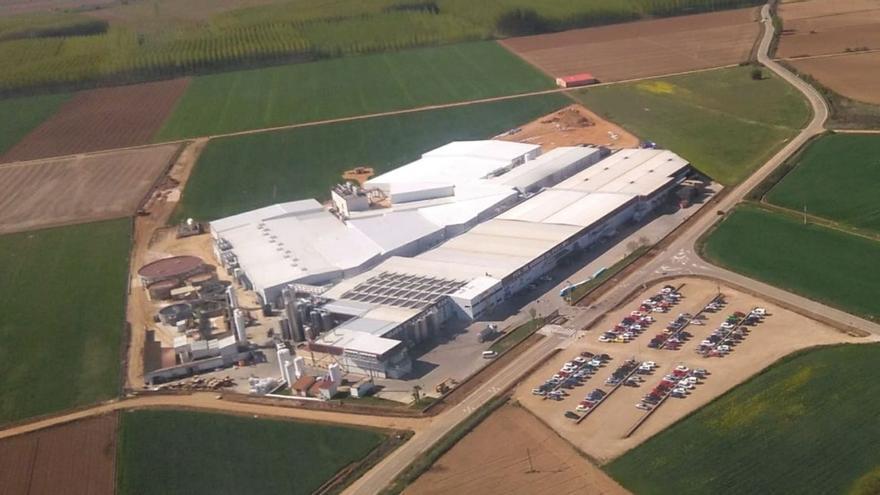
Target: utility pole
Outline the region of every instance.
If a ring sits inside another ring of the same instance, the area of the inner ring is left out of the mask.
[[[803,221],[804,225],[807,225],[807,208],[806,204],[804,204],[803,211]]]

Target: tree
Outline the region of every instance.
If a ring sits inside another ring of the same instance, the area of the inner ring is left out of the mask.
[[[764,75],[762,69],[756,67],[752,69],[751,74],[751,78],[754,80],[762,80],[764,79]]]
[[[417,405],[421,403],[421,393],[422,387],[419,385],[415,385],[412,389],[412,395],[414,403],[415,404]]]

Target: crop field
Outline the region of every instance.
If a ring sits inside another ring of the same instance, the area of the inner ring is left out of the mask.
[[[113,494],[115,487],[116,436],[117,415],[111,414],[82,420],[0,440],[0,486],[4,494],[31,495],[62,493],[69,495]]]
[[[50,95],[0,100],[0,145],[0,162],[4,161],[4,153],[18,142],[34,128],[51,115],[70,97],[65,94]]]
[[[824,86],[845,97],[861,102],[880,105],[880,85],[876,84],[880,76],[880,52],[870,52],[868,53],[854,53],[835,56],[792,60],[788,62],[800,72],[808,74]],[[880,34],[880,23],[875,28]]]
[[[618,81],[650,76],[664,75],[692,70],[736,64],[747,60],[760,32],[756,8],[643,21],[501,40],[503,45],[546,72],[557,77],[584,72],[590,73],[603,82]]]
[[[230,1],[200,9],[206,2],[195,2],[191,11],[205,13],[187,15],[169,1],[143,2],[119,2],[88,14],[94,22],[89,24],[87,15],[56,12],[8,18],[7,31],[30,34],[15,36],[0,42],[0,66],[7,68],[0,75],[0,92],[15,92],[23,89],[69,87],[96,81],[129,83],[149,78],[170,77],[265,63],[282,63],[357,54],[398,51],[402,49],[556,31],[628,21],[757,5],[760,0],[575,0],[571,2],[506,0],[479,2],[456,0],[437,0],[421,2],[398,0],[295,0],[258,6],[253,0],[241,0],[239,9]],[[126,3],[148,3],[140,7],[126,7]],[[62,36],[58,33],[74,33],[78,36]]]
[[[783,58],[835,54],[868,49],[880,49],[880,3],[872,0],[810,0],[801,2],[783,3],[778,10],[783,22],[784,31],[779,43],[776,55]]]
[[[168,410],[145,410],[122,413],[118,453],[118,478],[117,493],[142,495],[180,493],[281,493],[309,495],[346,466],[360,460],[383,441],[384,435],[378,432],[364,429],[276,420],[260,420],[247,417]]]
[[[50,117],[44,121],[1,157],[0,161],[27,160],[147,144],[171,113],[178,99],[186,90],[188,79],[173,80],[83,91],[75,94]]]
[[[404,495],[419,495],[459,493],[488,494],[537,493],[540,486],[544,493],[595,495],[623,495],[628,493],[535,417],[521,407],[506,405],[494,412],[435,462],[433,466],[404,491]],[[502,441],[504,448],[498,448]]]
[[[859,228],[868,229],[880,233],[880,199],[876,187],[880,182],[880,134],[836,134],[821,138],[810,145],[798,159],[796,167],[774,186],[766,197],[768,202],[801,212],[805,205],[808,213]]]
[[[119,384],[120,346],[124,329],[124,300],[127,283],[130,219],[109,221],[0,236],[0,338],[4,343],[0,351],[0,424],[108,399],[116,395]]]
[[[735,184],[745,178],[794,135],[810,119],[809,105],[795,89],[765,70],[764,79],[757,81],[750,78],[750,67],[737,67],[640,82],[587,89],[575,93],[576,97],[597,114],[620,125],[644,140],[654,141],[664,148],[670,149],[687,159],[699,170],[725,185]]]
[[[357,166],[369,166],[381,173],[418,158],[423,152],[453,140],[488,138],[570,104],[571,100],[556,94],[524,98],[397,115],[211,140],[203,152],[189,180],[176,215],[181,218],[189,217],[210,220],[275,203],[313,197],[327,199],[329,187],[340,181],[342,172]]]
[[[877,400],[880,395],[880,382],[872,378],[880,352],[877,344],[835,346],[808,351],[789,357],[690,416],[610,464],[606,470],[632,492],[642,494],[708,494],[777,493],[817,494],[844,493],[866,495],[877,491],[850,491],[861,478],[880,466],[880,423],[876,420]]]
[[[133,215],[160,175],[177,153],[179,145],[171,144],[102,154],[0,165],[0,234],[67,224],[109,219]]]
[[[880,303],[876,296],[880,291],[880,242],[813,224],[804,225],[801,216],[770,212],[755,206],[741,206],[728,216],[707,239],[703,248],[706,256],[718,264],[751,277],[870,319],[880,318]]]
[[[175,111],[155,140],[159,141],[389,111],[436,104],[484,98],[553,88],[551,80],[493,42],[479,42],[383,54],[361,56],[204,76],[194,80]]]

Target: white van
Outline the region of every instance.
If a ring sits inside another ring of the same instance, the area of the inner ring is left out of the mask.
[[[491,359],[497,356],[499,354],[495,351],[486,350],[488,351],[482,351],[482,358],[487,359]]]

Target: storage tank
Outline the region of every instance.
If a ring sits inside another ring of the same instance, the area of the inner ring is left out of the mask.
[[[285,379],[290,387],[293,384],[299,377],[296,372],[294,361],[296,358],[294,360],[290,360],[285,362]]]
[[[341,368],[338,363],[333,363],[328,367],[328,371],[330,376],[331,381],[337,385],[341,384],[342,378],[342,372]]]
[[[237,296],[235,292],[234,288],[231,284],[226,290],[227,297],[228,301],[230,307],[234,309],[238,308],[238,303]]]
[[[236,309],[234,312],[234,324],[235,328],[236,336],[239,342],[243,344],[247,343],[246,324],[246,319],[244,311],[240,309]]]
[[[280,375],[286,379],[286,369],[285,363],[292,360],[291,352],[288,348],[282,347],[277,350],[277,356],[279,367]]]
[[[293,360],[294,369],[295,377],[298,379],[302,377],[305,373],[305,359],[301,356],[296,356]]]
[[[178,333],[185,333],[188,327],[188,320],[178,320],[176,324],[176,328]]]
[[[318,334],[323,331],[322,322],[321,316],[319,310],[312,310],[310,313],[310,318],[312,330],[318,333]]]
[[[302,342],[306,340],[305,331],[304,326],[300,324],[301,325],[293,326],[291,325],[290,329],[291,335],[291,339],[295,342]]]
[[[289,320],[285,317],[283,317],[279,320],[280,332],[281,330],[282,339],[287,341],[292,340],[292,334],[290,328]]]
[[[332,314],[329,312],[321,309],[320,314],[322,322],[322,328],[326,331],[331,329],[334,327]]]

